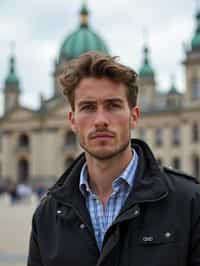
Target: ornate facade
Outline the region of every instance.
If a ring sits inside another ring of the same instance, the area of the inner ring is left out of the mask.
[[[27,181],[33,184],[39,181],[49,185],[57,179],[80,151],[76,138],[69,126],[66,119],[69,106],[59,92],[55,80],[53,96],[49,99],[45,99],[41,98],[40,108],[36,111],[22,106],[19,100],[21,93],[20,82],[15,70],[15,56],[11,54],[10,63],[10,69],[7,77],[5,81],[4,92],[4,113],[0,120],[0,179],[10,178],[19,182]],[[168,93],[162,94],[157,91],[156,76],[149,59],[149,50],[147,46],[144,47],[144,59],[141,67],[139,71],[140,95],[140,104],[142,107],[142,114],[138,127],[133,133],[133,137],[138,137],[146,140],[153,150],[161,164],[167,165],[179,169],[181,169],[200,178],[200,65],[200,12],[197,12],[196,20],[197,26],[190,46],[185,52],[185,58],[183,63],[185,67],[185,73],[186,91],[183,93],[178,92],[173,81]],[[88,11],[85,5],[83,5],[80,12],[80,26],[66,38],[61,46],[60,52],[55,63],[54,80],[62,67],[63,63],[79,56],[80,54],[89,50],[94,50],[109,53],[107,46],[104,42],[92,29],[88,23]]]

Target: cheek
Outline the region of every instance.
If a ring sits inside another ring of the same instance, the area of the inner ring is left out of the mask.
[[[76,126],[77,130],[82,131],[87,130],[87,128],[90,128],[90,123],[91,125],[90,119],[88,119],[88,117],[83,116],[85,117],[80,117],[76,119]]]
[[[122,114],[118,114],[120,115],[116,116],[114,120],[113,120],[116,126],[122,129],[122,130],[128,127],[130,127],[131,121],[131,117],[127,115]]]

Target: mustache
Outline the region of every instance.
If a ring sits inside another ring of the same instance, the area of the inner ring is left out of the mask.
[[[94,131],[93,131],[89,133],[88,137],[92,139],[93,138],[94,138],[100,134],[104,134],[110,136],[110,137],[114,137],[115,136],[115,132],[114,132],[110,130],[103,129],[99,129]]]

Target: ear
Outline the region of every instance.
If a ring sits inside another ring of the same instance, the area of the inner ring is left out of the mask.
[[[75,121],[74,112],[72,111],[71,110],[68,114],[68,119],[70,123],[70,126],[73,132],[76,133],[76,128]]]
[[[133,130],[136,126],[138,122],[140,115],[140,110],[139,106],[135,106],[131,108],[131,127]]]

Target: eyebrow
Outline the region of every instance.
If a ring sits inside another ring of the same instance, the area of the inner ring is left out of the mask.
[[[78,106],[86,105],[89,104],[93,104],[97,101],[93,100],[83,100],[79,102],[78,101]]]
[[[81,100],[78,102],[78,106],[79,106],[86,104],[90,104],[95,103],[98,101],[94,99],[95,100],[91,99],[92,100],[86,99],[88,100]],[[117,97],[113,98],[108,98],[102,101],[105,102],[117,102],[121,103],[124,101],[120,98]]]
[[[109,98],[104,101],[106,102],[114,102],[123,103],[123,100],[120,98]]]

